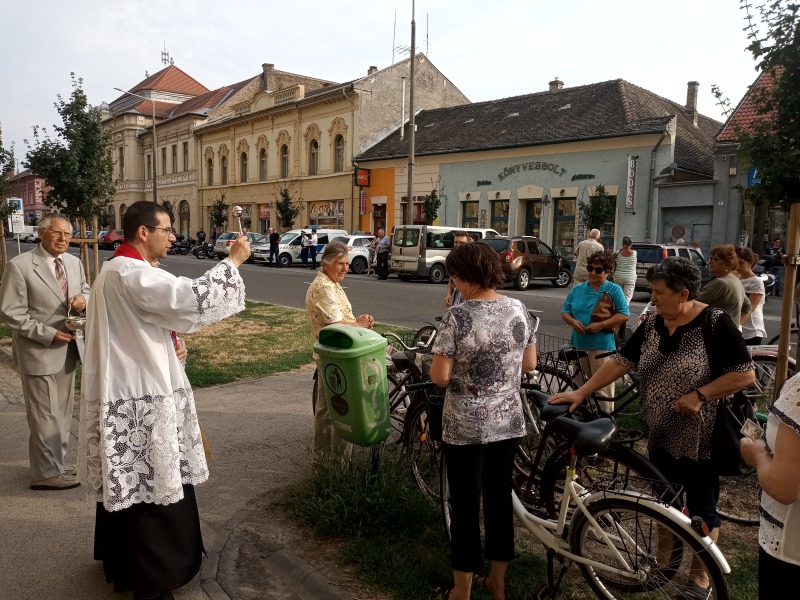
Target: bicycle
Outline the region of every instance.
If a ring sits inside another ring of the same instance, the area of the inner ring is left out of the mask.
[[[439,463],[441,452],[441,443],[431,435],[428,413],[428,396],[432,384],[426,384],[425,368],[425,358],[430,355],[430,350],[435,336],[429,336],[424,340],[416,341],[415,347],[408,346],[397,334],[387,333],[383,337],[392,338],[402,347],[402,351],[391,353],[391,360],[396,370],[395,374],[387,374],[390,383],[389,398],[389,407],[392,426],[398,434],[397,439],[409,453],[414,477],[422,493],[432,502],[437,503],[440,497],[439,478]],[[420,337],[420,329],[415,336],[415,340]]]
[[[548,559],[548,582],[538,592],[535,598],[555,598],[564,575],[572,562],[577,563],[586,582],[597,596],[609,600],[637,597],[656,598],[691,598],[701,590],[692,589],[690,576],[707,576],[710,586],[707,596],[718,600],[727,600],[728,592],[724,574],[730,573],[730,568],[722,553],[697,519],[691,519],[672,506],[682,490],[678,487],[663,488],[663,481],[641,481],[637,488],[661,490],[657,496],[637,491],[606,486],[610,480],[604,479],[601,487],[579,483],[578,462],[607,450],[617,433],[616,423],[606,416],[586,423],[565,417],[566,407],[556,408],[548,415],[542,414],[555,434],[566,441],[569,447],[569,458],[563,482],[557,479],[558,473],[543,470],[539,476],[538,487],[563,488],[556,513],[529,509],[512,488],[513,513],[521,525],[545,546]],[[446,478],[446,463],[442,460],[442,511],[447,516],[449,507]],[[555,578],[554,563],[557,556],[561,565],[559,575]]]

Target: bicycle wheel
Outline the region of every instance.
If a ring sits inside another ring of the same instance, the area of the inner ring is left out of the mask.
[[[673,489],[661,472],[644,456],[627,446],[612,444],[604,451],[592,457],[580,456],[576,468],[577,477],[576,481],[585,488],[638,492],[654,498],[661,498],[665,502],[673,502],[675,494]],[[570,456],[569,448],[561,447],[558,452],[552,454],[543,468],[539,490],[541,506],[551,518],[555,518],[558,514],[564,489],[563,485]]]
[[[431,439],[428,423],[427,409],[424,400],[414,400],[408,410],[404,436],[405,445],[410,454],[413,474],[421,491],[431,502],[438,503],[441,495],[439,466],[442,447],[441,442],[436,442]]]
[[[612,573],[601,568],[579,563],[579,567],[585,579],[598,598],[623,600],[631,598],[698,598],[700,591],[690,577],[702,577],[708,580],[708,597],[717,600],[728,600],[728,589],[722,570],[706,550],[699,539],[686,531],[677,523],[645,503],[632,499],[615,497],[601,499],[586,506],[595,526],[582,511],[577,511],[570,527],[570,548],[573,553],[624,572]],[[627,565],[620,563],[600,536],[599,530],[606,534]]]
[[[388,401],[389,401],[390,422],[392,430],[388,442],[393,443],[401,442],[405,423],[406,417],[410,403],[410,395],[405,391],[406,373],[402,372],[397,374],[387,373],[387,378],[389,385]]]
[[[447,465],[443,453],[440,460],[440,507],[446,534],[449,540],[451,537],[451,527],[452,519],[450,499],[450,493],[449,484],[447,478]]]
[[[425,325],[417,331],[414,337],[414,346],[417,347],[421,346],[426,348],[430,346],[432,343],[438,330],[437,328],[431,325]]]
[[[720,494],[717,509],[719,516],[723,519],[745,525],[754,526],[759,525],[760,519],[759,512],[760,502],[757,472],[754,469],[742,476],[720,477]]]
[[[773,402],[775,379],[777,368],[777,357],[768,355],[753,355],[752,359],[755,365],[755,369],[756,381],[752,386],[744,390],[744,393],[755,405],[757,413],[767,413],[769,408]],[[795,373],[795,367],[789,363],[788,367],[787,378],[792,377]]]

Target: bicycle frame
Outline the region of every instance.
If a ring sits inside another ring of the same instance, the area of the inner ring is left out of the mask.
[[[512,511],[523,526],[547,548],[568,559],[615,575],[629,577],[634,581],[645,581],[646,573],[637,574],[591,515],[587,507],[593,502],[600,499],[617,497],[635,501],[649,507],[680,526],[686,533],[700,541],[703,547],[712,557],[723,573],[731,573],[730,566],[715,542],[709,536],[700,536],[692,526],[691,520],[680,511],[637,492],[600,491],[591,493],[575,481],[577,457],[573,452],[563,488],[568,492],[563,494],[557,520],[545,519],[527,511],[512,489]],[[574,504],[585,516],[615,559],[625,566],[625,570],[592,560],[571,552],[569,542],[564,538],[570,503]]]

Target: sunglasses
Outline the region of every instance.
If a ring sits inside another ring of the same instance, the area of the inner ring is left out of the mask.
[[[605,272],[606,271],[604,267],[588,267],[588,272],[593,272],[597,274],[601,274]]]

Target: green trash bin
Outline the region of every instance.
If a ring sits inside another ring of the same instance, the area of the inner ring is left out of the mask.
[[[359,327],[335,324],[321,329],[314,349],[320,358],[320,376],[324,383],[330,417],[337,434],[346,441],[362,446],[369,446],[379,443],[388,437],[391,429],[388,400],[388,387],[385,350],[387,339],[372,330]]]

